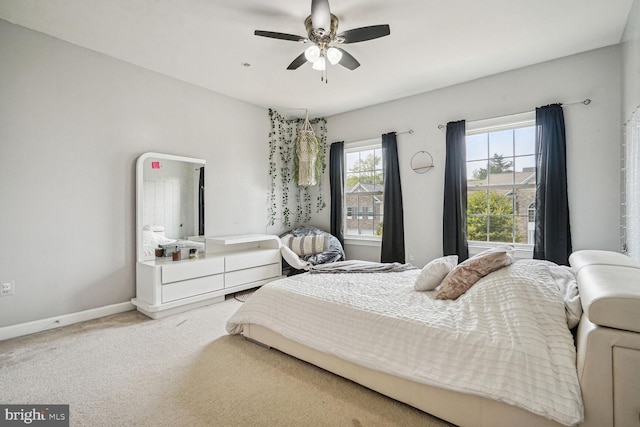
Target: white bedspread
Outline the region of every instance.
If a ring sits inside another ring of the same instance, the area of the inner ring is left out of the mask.
[[[518,406],[566,425],[573,425],[583,420],[583,409],[575,362],[575,349],[565,316],[564,295],[554,281],[547,262],[519,261],[482,279],[456,301],[439,301],[434,299],[435,292],[418,292],[412,287],[420,270],[381,274],[363,273],[321,275],[303,274],[272,282],[259,289],[227,322],[227,331],[232,334],[240,334],[244,323],[259,324],[302,344],[364,366],[418,382],[491,398]]]

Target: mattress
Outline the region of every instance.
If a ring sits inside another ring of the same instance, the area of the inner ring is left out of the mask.
[[[262,287],[227,322],[227,331],[233,334],[241,333],[244,323],[258,324],[301,344],[366,367],[425,384],[465,393],[478,395],[517,406],[565,425],[578,424],[583,418],[583,409],[575,362],[575,347],[568,327],[564,297],[567,285],[557,282],[551,263],[536,261],[519,261],[483,278],[461,297],[452,301],[434,300],[435,292],[416,292],[413,285],[420,270],[391,273],[303,274],[273,282]]]

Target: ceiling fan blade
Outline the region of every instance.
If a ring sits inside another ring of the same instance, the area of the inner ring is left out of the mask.
[[[386,36],[390,34],[390,29],[389,25],[377,25],[358,28],[346,31],[338,35],[339,37],[343,37],[346,44],[351,43],[355,43],[374,39]]]
[[[307,60],[304,52],[301,54],[293,60],[291,64],[286,68],[289,70],[294,70],[298,68],[306,62],[307,62]]]
[[[312,0],[311,5],[311,18],[314,31],[323,30],[324,33],[329,33],[331,26],[331,16],[329,4],[328,0]]]
[[[353,70],[359,67],[360,63],[350,54],[348,52],[341,48],[335,48],[338,49],[342,54],[342,56],[339,62],[339,64],[350,70]]]
[[[276,32],[256,30],[253,35],[272,38],[277,39],[293,41],[303,41],[307,39],[305,37],[289,34]]]

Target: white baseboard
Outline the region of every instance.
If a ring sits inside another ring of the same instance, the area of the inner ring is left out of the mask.
[[[127,311],[134,310],[135,306],[130,302],[123,302],[93,309],[83,311],[20,324],[8,326],[0,328],[0,341],[47,330],[102,317]]]

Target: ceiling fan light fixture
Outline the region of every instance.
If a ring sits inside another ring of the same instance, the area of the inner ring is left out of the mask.
[[[360,67],[360,63],[347,51],[336,45],[357,43],[372,40],[390,35],[390,27],[386,24],[355,28],[338,33],[339,20],[337,16],[331,13],[328,0],[311,0],[311,14],[303,21],[308,37],[271,31],[255,30],[253,34],[257,36],[304,43],[312,43],[309,47],[301,53],[287,66],[287,70],[296,70],[307,62],[311,63],[314,70],[323,71],[321,80],[326,81],[327,62],[332,65],[340,65],[352,71]]]
[[[314,61],[312,67],[315,70],[324,71],[326,68],[326,62],[324,57],[320,57]]]
[[[329,61],[332,65],[335,65],[339,63],[342,58],[342,52],[338,49],[334,47],[330,47],[327,51],[326,56]]]
[[[305,57],[308,61],[313,63],[314,62],[320,58],[321,54],[320,48],[316,45],[312,45],[305,50]]]

